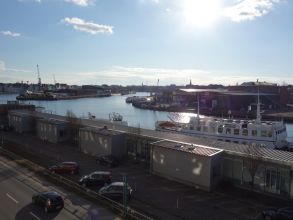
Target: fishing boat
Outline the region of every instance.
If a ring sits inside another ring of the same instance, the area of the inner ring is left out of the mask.
[[[197,116],[192,116],[188,123],[182,123],[174,121],[157,121],[155,125],[156,130],[161,131],[170,132],[174,132],[186,135],[191,136],[203,137],[216,140],[230,142],[242,144],[253,144],[258,146],[262,146],[270,148],[282,148],[288,146],[287,138],[287,134],[286,127],[283,121],[265,121],[261,119],[259,96],[258,95],[257,112],[256,119],[252,120],[229,119],[210,117],[199,117],[199,103],[198,108]]]

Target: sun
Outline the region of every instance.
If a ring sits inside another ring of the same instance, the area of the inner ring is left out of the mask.
[[[212,25],[216,22],[219,17],[221,8],[220,4],[220,0],[180,0],[181,3],[182,13],[184,20],[188,25],[198,27],[208,27]]]

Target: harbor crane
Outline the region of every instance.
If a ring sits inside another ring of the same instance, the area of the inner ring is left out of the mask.
[[[37,69],[38,83],[38,88],[40,92],[42,86],[40,74],[39,70],[39,66],[37,63]]]

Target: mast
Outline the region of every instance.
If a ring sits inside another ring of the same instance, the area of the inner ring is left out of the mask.
[[[256,122],[259,123],[261,123],[261,119],[260,108],[260,100],[259,89],[259,85],[258,88],[258,92],[257,107]]]
[[[41,89],[41,84],[42,86],[41,79],[39,70],[39,66],[37,63],[37,69],[38,81],[38,85],[40,91]]]
[[[199,103],[199,93],[197,93],[197,118],[199,121],[199,106],[200,108]]]

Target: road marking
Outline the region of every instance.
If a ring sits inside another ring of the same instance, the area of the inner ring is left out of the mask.
[[[10,195],[7,193],[6,194],[7,198],[8,197],[16,203],[19,203],[19,201],[18,201]]]
[[[41,220],[39,217],[34,214],[35,213],[30,212],[30,214],[38,220]]]

